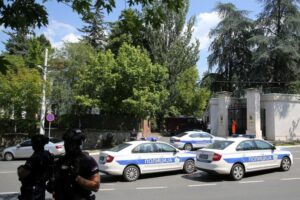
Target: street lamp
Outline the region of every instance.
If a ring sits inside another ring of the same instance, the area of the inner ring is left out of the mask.
[[[42,67],[39,64],[38,66],[41,70],[42,68],[43,77],[43,84],[42,95],[41,106],[40,123],[40,133],[41,135],[45,135],[45,129],[44,124],[45,126],[45,121],[46,103],[46,88],[47,70],[48,53],[48,49],[46,47],[45,51],[45,55],[44,66]]]

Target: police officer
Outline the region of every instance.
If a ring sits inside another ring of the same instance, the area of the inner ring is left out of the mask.
[[[34,135],[31,139],[34,152],[31,157],[27,160],[25,164],[18,167],[18,173],[19,179],[22,184],[21,189],[21,194],[19,197],[20,200],[45,200],[45,196],[46,182],[49,178],[50,174],[49,173],[49,167],[52,165],[53,159],[51,155],[48,151],[44,150],[44,146],[49,142],[49,138],[42,135]]]
[[[95,195],[92,195],[92,191],[97,192],[100,187],[100,177],[98,165],[96,161],[91,157],[87,154],[83,153],[81,147],[85,137],[81,130],[77,129],[69,129],[63,136],[66,154],[57,161],[55,169],[53,189],[52,193],[55,200],[90,200],[95,199]]]

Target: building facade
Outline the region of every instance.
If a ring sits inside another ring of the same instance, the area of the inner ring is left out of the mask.
[[[217,94],[217,98],[212,98],[209,103],[209,115],[211,130],[211,134],[219,136],[226,137],[231,135],[231,126],[232,120],[235,120],[237,125],[237,134],[254,134],[258,138],[264,138],[268,140],[279,141],[285,141],[300,140],[300,95],[290,94],[279,94],[275,93],[267,94],[261,94],[259,90],[255,89],[247,89],[245,98],[239,98],[239,99],[231,97],[231,93],[227,92],[221,92]]]

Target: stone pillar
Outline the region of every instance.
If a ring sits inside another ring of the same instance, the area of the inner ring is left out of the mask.
[[[225,92],[221,92],[217,93],[218,97],[218,136],[225,137],[229,136],[228,125],[228,108],[230,104],[231,100],[231,96],[230,98],[231,93],[229,92],[223,91]]]
[[[213,135],[217,135],[218,133],[218,106],[219,108],[218,103],[218,98],[214,98],[210,99],[209,106],[209,110],[210,112],[209,116],[210,132]]]
[[[251,88],[246,90],[247,104],[247,128],[246,133],[248,134],[252,134],[256,135],[256,138],[262,138],[261,124],[260,107],[260,93],[258,89],[255,89]]]

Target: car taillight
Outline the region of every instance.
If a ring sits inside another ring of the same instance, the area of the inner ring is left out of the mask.
[[[214,153],[213,157],[213,161],[219,161],[222,157],[222,155],[215,153]]]
[[[110,155],[107,155],[106,159],[106,163],[107,161],[108,163],[113,161],[114,157]]]
[[[57,149],[59,149],[63,148],[63,145],[55,145],[56,150]]]

